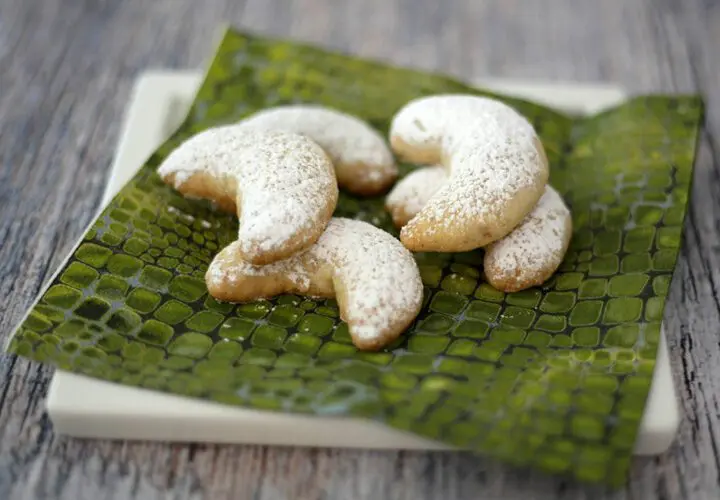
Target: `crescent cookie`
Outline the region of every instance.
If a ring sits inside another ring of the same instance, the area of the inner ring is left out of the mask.
[[[460,252],[482,247],[508,234],[535,205],[540,198],[549,176],[549,168],[543,147],[532,126],[525,118],[507,105],[492,99],[468,95],[439,95],[415,99],[403,107],[393,118],[390,133],[391,147],[401,159],[414,163],[441,164],[448,170],[448,180],[428,201],[419,213],[403,227],[400,237],[404,245],[413,251]]]
[[[241,258],[236,242],[223,249],[212,261],[206,274],[206,283],[210,294],[218,300],[233,302],[244,302],[285,293],[295,293],[319,297],[336,297],[341,317],[347,323],[352,341],[361,350],[376,350],[393,341],[406,329],[419,313],[423,297],[423,287],[418,267],[411,253],[396,239],[388,233],[365,222],[341,218],[333,218],[317,242],[307,250],[282,261],[263,266],[252,265]]]
[[[239,122],[243,126],[266,130],[281,129],[305,135],[320,145],[326,152],[334,164],[338,185],[350,192],[362,195],[371,195],[383,192],[393,184],[399,174],[392,154],[383,137],[365,122],[354,116],[321,106],[296,104],[276,107],[260,111]]]
[[[542,284],[557,270],[567,251],[572,231],[572,221],[571,214],[561,197],[551,186],[546,185],[544,193],[535,207],[509,234],[485,247],[484,267],[487,280],[494,288],[507,292],[513,292]],[[409,220],[413,218],[447,179],[447,173],[441,167],[433,166],[416,169],[398,182],[386,198],[386,207],[391,214],[396,227],[401,227]]]
[[[320,237],[331,217],[337,203],[339,193],[332,163],[321,147],[305,136],[281,131],[255,131],[236,126],[223,126],[204,131],[190,138],[169,154],[157,170],[162,180],[186,196],[212,200],[222,210],[238,213],[239,223],[237,251],[242,258],[254,264],[267,264],[287,257],[310,246]]]
[[[494,288],[507,292],[514,292],[542,284],[554,273],[563,261],[569,245],[572,233],[572,219],[570,211],[557,191],[548,185],[536,206],[510,234],[486,247],[484,259],[484,272],[488,281]]]

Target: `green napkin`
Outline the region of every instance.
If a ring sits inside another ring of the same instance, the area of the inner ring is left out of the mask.
[[[641,96],[589,118],[576,118],[531,102],[500,96],[534,122],[551,162],[551,181],[573,209],[574,231],[570,250],[558,273],[542,287],[511,294],[500,293],[482,281],[482,251],[457,254],[417,254],[426,292],[422,312],[404,336],[384,352],[364,353],[354,349],[335,302],[290,295],[243,305],[219,303],[208,296],[202,276],[213,256],[237,234],[236,218],[214,212],[207,203],[187,200],[162,183],[154,171],[166,155],[184,139],[211,126],[233,122],[257,110],[289,102],[317,102],[362,117],[385,135],[392,115],[408,100],[422,95],[453,92],[492,95],[443,76],[394,67],[286,41],[261,38],[228,29],[224,35],[188,115],[176,133],[156,151],[102,213],[13,336],[9,351],[67,370],[115,382],[258,409],[367,418],[450,445],[470,449],[514,464],[616,485],[625,481],[655,363],[665,300],[679,249],[703,107],[698,96]],[[395,234],[381,198],[362,199],[343,192],[335,214],[365,220]]]

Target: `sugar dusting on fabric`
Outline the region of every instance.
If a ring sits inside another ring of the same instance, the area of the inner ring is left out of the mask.
[[[336,289],[342,287],[344,294],[343,317],[348,324],[351,335],[366,339],[372,339],[382,335],[402,314],[419,310],[423,296],[423,286],[417,265],[411,253],[392,235],[363,221],[340,218],[333,218],[317,242],[308,249],[285,260],[262,266],[255,266],[239,259],[233,249],[234,242],[215,257],[208,270],[207,279],[212,283],[240,283],[248,276],[284,277],[292,281],[296,293],[305,293],[313,284],[313,280],[330,272]]]
[[[187,182],[200,173],[211,178],[225,190],[225,194],[240,201],[240,211],[239,240],[244,252],[254,248],[261,251],[272,251],[284,245],[290,240],[318,223],[327,206],[329,197],[337,196],[337,186],[332,165],[327,155],[317,144],[302,135],[278,131],[254,131],[235,126],[222,126],[199,133],[188,140],[170,154],[159,168],[158,173],[162,178],[174,174],[174,187],[179,190]]]

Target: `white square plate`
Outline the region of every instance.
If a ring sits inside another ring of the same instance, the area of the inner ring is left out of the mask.
[[[47,403],[48,411],[57,433],[78,437],[142,440],[243,443],[278,445],[399,449],[448,449],[443,445],[369,421],[352,418],[301,416],[244,409],[147,390],[127,387],[57,370],[51,383]],[[144,74],[136,82],[125,118],[123,130],[103,202],[104,206],[133,175],[155,148],[169,136],[183,119],[203,75],[194,72],[151,71]],[[679,423],[679,413],[664,334],[661,339],[653,381],[635,448],[636,455],[652,455],[662,453],[672,443]],[[548,83],[479,79],[477,85],[536,101],[575,113],[592,113],[622,101],[627,97],[622,89],[611,86]]]

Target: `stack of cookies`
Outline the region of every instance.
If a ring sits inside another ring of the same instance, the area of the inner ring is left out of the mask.
[[[488,282],[497,289],[507,292],[517,291],[542,284],[554,273],[564,258],[572,232],[570,212],[558,193],[548,184],[549,168],[543,146],[531,124],[512,108],[494,99],[464,95],[444,95],[420,98],[407,104],[394,117],[390,132],[392,148],[398,157],[412,163],[430,165],[413,172],[396,185],[387,198],[386,205],[397,227],[401,227],[401,241],[410,251],[462,252],[485,247],[484,270]]]
[[[502,291],[515,291],[540,284],[556,271],[567,249],[571,231],[571,215],[558,193],[548,185],[548,166],[543,147],[530,123],[511,108],[495,100],[463,94],[424,97],[409,103],[394,116],[390,136],[391,149],[380,134],[359,118],[320,106],[302,105],[283,106],[261,111],[238,123],[209,129],[188,139],[167,157],[157,170],[162,179],[185,196],[212,200],[219,209],[237,214],[239,220],[238,239],[216,255],[205,276],[210,295],[221,301],[246,302],[286,293],[335,298],[354,344],[361,350],[378,350],[396,339],[414,321],[422,306],[423,286],[412,251],[461,252],[484,247],[487,281]],[[385,204],[400,232],[400,240],[368,223],[333,216],[341,188],[357,195],[373,196],[384,193],[393,186]],[[395,185],[398,175],[394,157],[422,166]]]

